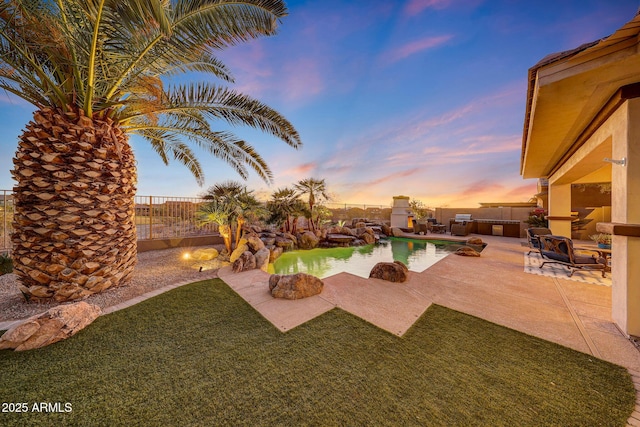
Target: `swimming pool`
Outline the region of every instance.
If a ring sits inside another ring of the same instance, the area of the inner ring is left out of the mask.
[[[347,272],[362,277],[369,277],[370,270],[379,262],[402,261],[411,271],[422,272],[447,255],[464,245],[464,243],[435,240],[419,240],[391,237],[376,244],[364,246],[291,251],[283,253],[274,263],[269,265],[270,273],[279,274],[292,274],[303,272],[322,278],[328,277],[341,272]]]

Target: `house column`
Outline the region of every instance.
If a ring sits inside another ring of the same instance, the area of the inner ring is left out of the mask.
[[[626,165],[613,164],[612,169],[612,226],[605,229],[613,234],[612,243],[612,317],[616,324],[628,335],[640,336],[640,263],[638,259],[640,252],[640,98],[627,100],[628,109],[626,119],[614,132],[612,143],[612,158],[616,160],[626,158]]]
[[[550,183],[548,192],[549,196],[549,214],[547,218],[549,221],[549,227],[554,235],[558,235],[562,236],[571,237],[571,223],[572,219],[571,214],[571,184],[556,184]]]

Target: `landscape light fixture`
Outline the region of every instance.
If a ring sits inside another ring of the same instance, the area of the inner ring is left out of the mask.
[[[627,161],[626,157],[621,158],[623,159],[616,159],[604,158],[603,161],[610,163],[619,165],[626,166]]]

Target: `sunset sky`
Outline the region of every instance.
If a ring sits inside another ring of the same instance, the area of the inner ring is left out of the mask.
[[[274,172],[275,181],[270,187],[253,174],[246,184],[263,196],[306,177],[324,178],[335,202],[390,205],[395,194],[422,200],[427,206],[476,207],[479,202],[526,202],[535,192],[536,180],[524,180],[518,175],[528,69],[549,53],[567,50],[610,34],[632,19],[640,5],[640,0],[542,0],[530,2],[515,0],[327,0],[287,1],[290,13],[282,22],[278,36],[257,40],[219,53],[236,78],[235,88],[265,102],[285,115],[299,130],[304,146],[297,151],[271,136],[240,127],[233,131],[256,147]],[[206,176],[205,186],[200,188],[186,168],[175,162],[166,167],[142,139],[131,138],[139,166],[138,195],[196,196],[213,184],[240,177],[224,163],[203,153],[200,157]],[[9,172],[18,137],[34,110],[30,105],[2,94],[0,98],[0,190],[14,187]],[[226,124],[213,125],[226,130]]]

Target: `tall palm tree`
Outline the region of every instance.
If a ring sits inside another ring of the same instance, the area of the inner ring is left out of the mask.
[[[230,71],[215,57],[215,51],[257,37],[275,34],[278,22],[287,12],[283,0],[3,0],[0,4],[0,88],[33,104],[37,108],[19,141],[14,167],[16,206],[13,238],[15,268],[25,294],[35,299],[74,300],[119,284],[131,275],[136,259],[136,240],[133,197],[136,189],[136,165],[127,135],[140,134],[167,164],[170,157],[187,166],[202,185],[203,171],[189,144],[202,148],[231,165],[244,178],[251,169],[269,183],[273,178],[269,167],[251,145],[228,132],[213,131],[209,121],[222,120],[233,125],[247,125],[270,133],[296,149],[301,145],[298,133],[284,117],[259,101],[211,82],[165,85],[165,78],[196,71],[231,83]]]
[[[329,196],[326,189],[326,184],[324,179],[306,178],[293,185],[294,187],[301,195],[308,195],[308,200],[309,212],[308,210],[310,229],[315,232],[314,209],[316,203],[320,201],[329,200]]]

